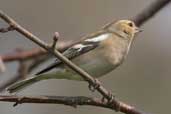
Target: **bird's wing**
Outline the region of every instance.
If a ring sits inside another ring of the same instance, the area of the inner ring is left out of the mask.
[[[99,43],[103,40],[108,37],[106,32],[106,35],[104,31],[100,31],[95,34],[91,34],[88,36],[84,37],[85,40],[76,44],[69,48],[64,52],[63,51],[63,55],[69,59],[72,59],[81,55],[94,49],[97,47],[98,47]],[[58,59],[56,59],[56,61],[44,69],[40,71],[37,73],[35,74],[38,75],[44,73],[56,67],[57,67],[63,63]]]

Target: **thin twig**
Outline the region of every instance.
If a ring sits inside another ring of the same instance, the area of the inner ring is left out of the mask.
[[[8,53],[1,55],[0,56],[3,61],[4,62],[8,62],[22,60],[34,59],[34,58],[47,54],[47,51],[43,50],[45,49],[37,48],[33,48],[35,49],[27,50],[23,51],[22,49],[22,51],[18,51],[18,49],[15,50],[9,53]],[[64,51],[68,48],[75,44],[77,42],[66,41],[68,42],[58,42],[60,43],[56,46],[59,51],[62,52]]]
[[[0,91],[3,91],[4,89],[5,88],[12,84],[21,79],[23,79],[27,76],[28,72],[28,63],[27,65],[26,61],[21,61],[23,60],[19,61],[19,66],[17,74],[13,77],[11,78],[6,82],[1,84],[0,89]]]
[[[6,68],[4,62],[1,57],[0,55],[0,73],[3,72],[5,72]]]
[[[15,29],[11,26],[10,26],[6,28],[0,28],[0,32],[3,33],[10,32],[8,31],[13,31]]]
[[[52,49],[56,50],[54,49],[56,49],[57,42],[59,38],[59,33],[57,32],[55,32],[53,39]]]
[[[0,55],[2,60],[4,61],[2,62],[8,62],[15,61],[26,60],[31,59],[44,54],[46,53],[43,49],[37,48],[35,49],[33,49],[26,51],[27,50],[23,51],[18,51],[18,49],[13,51],[13,52],[8,53],[6,54]]]
[[[74,107],[76,108],[78,105],[83,106],[93,106],[107,108],[113,110],[115,110],[115,107],[107,102],[108,101],[100,101],[102,100],[97,98],[93,98],[82,96],[23,96],[7,95],[0,95],[0,101],[9,102],[14,102],[15,104],[15,106],[19,104],[26,103],[41,103],[46,104],[44,103],[53,104],[61,104]],[[134,107],[128,105],[122,102],[120,102],[120,110],[125,113],[130,114],[143,114],[143,112],[138,112],[134,110]],[[135,111],[136,112],[131,112],[131,111]]]
[[[158,12],[159,11],[171,2],[171,0],[154,0],[156,1],[152,1],[154,2],[152,3],[146,8],[141,12],[134,17],[133,18],[132,20],[136,23],[137,26],[140,26],[146,22],[154,16],[155,16],[156,12],[157,14]]]

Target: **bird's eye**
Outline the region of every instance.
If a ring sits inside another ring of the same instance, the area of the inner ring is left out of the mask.
[[[127,24],[131,27],[133,27],[133,23],[129,23]]]

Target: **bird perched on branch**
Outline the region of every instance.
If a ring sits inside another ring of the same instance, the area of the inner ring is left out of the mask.
[[[135,24],[135,23],[129,20],[118,20],[120,21],[110,23],[105,26],[100,30],[92,34],[86,36],[83,41],[80,42],[67,49],[63,54],[65,56],[70,59],[77,65],[91,75],[96,78],[100,77],[110,72],[120,65],[125,59],[128,53],[135,36],[136,33],[140,32],[140,30]],[[58,59],[51,64],[51,65],[37,73],[36,76],[17,82],[6,89],[11,93],[12,93],[20,90],[34,83],[42,80],[53,79],[58,79],[79,80],[83,80],[81,76],[80,76],[64,64],[59,60]],[[55,69],[54,72],[50,70]]]

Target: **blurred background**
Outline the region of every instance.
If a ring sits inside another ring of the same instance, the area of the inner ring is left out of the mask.
[[[171,36],[170,34],[171,26],[170,22],[171,18],[171,4],[158,12],[156,16],[151,19],[141,27],[144,31],[137,36],[132,48],[126,61],[120,67],[109,74],[101,78],[100,79],[105,87],[115,93],[117,98],[123,101],[147,112],[156,114],[165,113],[171,113],[170,109],[171,83],[170,84],[171,76],[171,70],[170,66],[171,62]],[[59,31],[62,41],[78,40],[82,36],[97,30],[105,24],[114,20],[131,18],[140,12],[155,0],[83,0],[52,0],[48,1],[38,0],[0,0],[0,8],[23,26],[45,41],[50,43],[52,41],[52,37],[55,31]],[[48,113],[53,114],[59,113],[60,114],[83,114],[92,113],[104,114],[116,113],[108,109],[94,107],[82,106],[75,109],[71,107],[61,105],[49,104],[22,104],[12,108],[13,103],[8,103],[0,102],[0,113],[27,114],[44,114]],[[101,96],[97,93],[91,93],[87,87],[87,83],[63,80],[50,80],[37,83],[17,94],[24,95],[61,95],[72,96],[76,95],[91,96]],[[4,34],[0,33],[0,55],[12,51],[16,48],[29,49],[39,47],[16,32],[9,32]],[[0,85],[5,81],[9,79],[16,74],[17,62],[6,64],[7,69],[5,73],[0,73]],[[0,27],[4,27],[8,25],[1,20],[0,20]],[[45,67],[46,63],[41,66],[41,68]],[[34,73],[40,69],[36,69]]]

